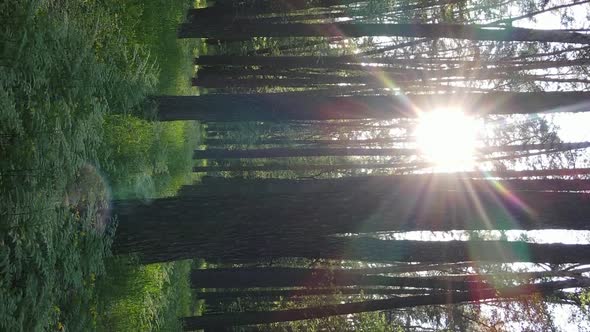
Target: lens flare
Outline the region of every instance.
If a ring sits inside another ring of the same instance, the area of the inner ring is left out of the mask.
[[[419,118],[419,122],[415,130],[416,143],[419,149],[430,162],[434,163],[436,170],[441,171],[457,171],[473,169],[475,161],[475,154],[477,146],[477,141],[478,133],[482,126],[481,122],[476,119],[466,115],[458,109],[437,109],[437,110],[422,113]]]

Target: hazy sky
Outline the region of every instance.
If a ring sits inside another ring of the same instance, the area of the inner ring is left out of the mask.
[[[570,113],[554,114],[554,123],[560,126],[559,135],[562,140],[567,142],[586,141],[590,141],[590,113],[580,113],[574,114]],[[517,21],[515,25],[522,27],[542,29],[563,29],[564,27],[559,14],[551,12],[547,12],[536,16],[534,21],[530,20],[525,20]],[[574,20],[571,24],[572,28],[581,29],[590,28],[590,2],[583,4],[579,4],[570,8],[569,11],[573,16]],[[547,7],[574,2],[575,1],[550,1]],[[590,111],[590,104],[587,109]]]

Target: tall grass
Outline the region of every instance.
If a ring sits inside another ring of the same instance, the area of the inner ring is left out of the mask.
[[[99,330],[112,331],[181,331],[178,317],[193,314],[192,307],[191,289],[187,278],[191,267],[191,261],[181,261],[170,264],[155,264],[144,266],[130,264],[129,260],[125,258],[118,258],[109,264],[107,276],[98,282],[98,294],[111,295],[99,302],[98,310],[101,314],[97,321]]]
[[[176,289],[186,289],[189,262],[157,266],[141,267],[130,264],[129,258],[118,258],[106,262],[112,229],[105,209],[111,196],[126,197],[169,195],[189,176],[191,146],[197,145],[199,125],[195,122],[160,124],[134,117],[144,114],[144,97],[159,91],[175,91],[176,82],[189,80],[181,75],[190,75],[191,44],[176,46],[177,57],[157,53],[158,41],[142,42],[142,17],[148,12],[175,12],[177,16],[191,3],[176,0],[150,9],[150,2],[23,0],[0,2],[0,331],[22,331],[55,330],[84,331],[103,328],[114,317],[128,314],[123,298],[133,289],[133,281],[146,280],[146,285],[133,301],[153,300],[140,317],[144,325],[128,325],[127,330],[139,331],[138,326],[162,329],[176,319],[176,311],[190,307],[190,292],[174,293]],[[105,288],[114,278],[129,290],[117,296]],[[164,68],[177,66],[166,61],[177,61],[183,72],[171,73]],[[125,259],[126,272],[118,276],[114,267]],[[163,24],[169,32],[175,28],[169,23]]]
[[[104,168],[108,175],[116,198],[148,198],[173,195],[179,186],[189,181],[191,164],[191,150],[195,148],[201,138],[200,125],[195,121],[172,122],[161,123],[143,120],[132,116],[114,116],[106,118],[105,129],[106,144],[101,153],[105,157]],[[176,38],[177,25],[184,20],[188,8],[196,5],[201,6],[200,1],[188,0],[149,0],[145,1],[129,0],[118,1],[112,0],[103,0],[108,7],[116,9],[115,16],[121,17],[121,29],[129,42],[142,48],[159,69],[156,93],[181,95],[198,94],[198,90],[190,86],[190,79],[194,74],[193,57],[204,49],[199,40],[186,39],[180,40]]]
[[[180,186],[192,180],[192,151],[200,143],[202,132],[199,123],[192,121],[158,123],[141,119],[130,115],[113,115],[105,119],[105,148],[102,153],[106,160],[104,168],[111,182],[114,197],[118,199],[133,198],[150,198],[174,195]],[[181,331],[178,317],[195,314],[201,308],[194,301],[188,281],[188,277],[192,260],[145,266],[137,265],[131,257],[119,257],[108,261],[106,276],[97,280],[97,306],[99,314],[96,321],[96,329],[104,331]],[[122,13],[127,12],[132,8],[134,14],[126,17],[124,23],[130,40],[146,49],[159,68],[157,93],[186,95],[199,93],[188,84],[194,74],[193,57],[203,48],[198,40],[177,40],[176,35],[177,24],[183,20],[187,8],[196,4],[183,0],[166,1],[160,0],[118,2]]]
[[[92,326],[96,316],[93,287],[97,276],[105,271],[103,260],[108,254],[110,231],[104,211],[108,200],[108,186],[100,171],[101,161],[97,153],[102,143],[104,118],[110,114],[133,113],[140,109],[143,98],[154,89],[156,79],[151,64],[142,57],[140,49],[124,43],[109,31],[108,16],[99,8],[77,3],[21,0],[0,3],[0,218],[0,331],[70,330],[79,331]]]

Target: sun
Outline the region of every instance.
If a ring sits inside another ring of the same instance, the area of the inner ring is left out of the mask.
[[[466,170],[474,168],[478,133],[481,129],[482,125],[477,119],[466,115],[459,109],[437,109],[430,112],[423,112],[419,118],[418,124],[415,130],[416,143],[418,148],[428,161],[434,163],[436,171],[443,171],[448,172]]]

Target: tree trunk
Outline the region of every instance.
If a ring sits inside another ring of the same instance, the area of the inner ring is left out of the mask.
[[[391,295],[407,295],[428,294],[434,292],[430,289],[401,289],[379,288],[304,288],[302,289],[266,290],[221,291],[197,292],[194,295],[199,299],[212,302],[232,300],[238,298],[270,299],[304,297],[304,296],[341,295],[360,296],[361,294],[366,295],[380,295],[384,296]]]
[[[363,148],[269,148],[265,149],[232,150],[220,149],[194,150],[193,159],[223,159],[240,158],[244,159],[257,158],[301,157],[343,156],[390,156],[399,155],[408,156],[420,154],[417,149],[401,148],[378,149]]]
[[[481,80],[506,80],[517,79],[521,81],[537,81],[571,83],[589,83],[590,81],[582,78],[570,78],[548,77],[541,75],[529,75],[517,72],[527,70],[529,66],[471,70],[465,69],[423,70],[400,69],[382,70],[375,70],[374,67],[367,66],[366,70],[372,69],[372,72],[360,73],[347,72],[346,75],[338,75],[334,73],[309,73],[297,71],[272,73],[268,70],[249,71],[245,70],[215,74],[200,75],[192,80],[192,86],[220,89],[233,88],[242,88],[257,89],[263,87],[319,87],[339,85],[360,86],[367,88],[387,88],[388,84],[384,82],[394,81],[398,87],[410,86],[418,81],[424,81],[432,84],[441,83]]]
[[[185,331],[207,328],[271,323],[301,320],[374,311],[390,310],[427,305],[445,305],[480,301],[494,299],[516,299],[520,297],[529,297],[536,295],[545,297],[561,289],[583,287],[588,287],[590,283],[585,279],[583,280],[576,280],[554,281],[495,289],[478,289],[466,292],[452,292],[428,295],[403,297],[380,300],[375,300],[360,302],[308,308],[260,312],[244,312],[202,316],[185,317],[182,320]]]
[[[189,9],[187,15],[189,19],[196,21],[204,20],[210,22],[213,20],[221,21],[226,20],[232,20],[236,18],[255,18],[260,15],[275,13],[286,13],[299,10],[315,8],[326,8],[341,5],[351,4],[360,1],[354,0],[316,0],[312,1],[302,0],[289,0],[288,2],[280,1],[250,1],[244,5],[239,5],[226,3],[221,5],[216,4],[215,6],[202,8]]]
[[[213,172],[222,172],[226,171],[231,172],[261,172],[282,171],[305,172],[339,172],[347,170],[362,170],[375,169],[396,168],[397,164],[383,163],[361,164],[354,164],[349,163],[345,164],[303,164],[299,165],[283,164],[248,165],[229,165],[207,166],[197,166],[193,167],[193,172],[204,172],[208,173]],[[404,167],[409,165],[403,165]]]
[[[503,28],[491,28],[478,25],[446,24],[382,24],[332,23],[320,23],[314,24],[296,23],[274,24],[255,23],[233,24],[225,22],[218,24],[206,24],[209,22],[192,21],[194,22],[181,24],[179,28],[178,38],[233,38],[248,39],[254,37],[325,37],[346,36],[350,38],[356,37],[385,36],[432,38],[451,38],[471,40],[510,41],[529,41],[567,43],[590,44],[590,37],[584,34],[557,30],[541,30],[509,27]]]
[[[236,24],[240,25],[244,24],[248,25],[253,24],[274,24],[297,23],[304,23],[307,21],[317,21],[322,20],[326,23],[331,22],[339,18],[350,18],[350,14],[342,11],[318,11],[312,14],[290,14],[286,15],[278,13],[268,13],[264,15],[254,15],[246,13],[227,14],[216,17],[211,17],[205,18],[199,21],[199,24],[203,24],[203,22],[210,22],[210,24],[219,25],[222,21],[226,24]],[[194,16],[189,18],[189,23],[192,18],[194,21]]]
[[[412,156],[421,154],[420,150],[411,148],[333,148],[329,147],[321,148],[276,148],[239,150],[219,149],[195,150],[193,154],[193,159],[223,159],[240,158],[244,159],[257,158],[305,157],[342,156]],[[557,150],[562,151],[587,148],[590,147],[590,142],[578,142],[574,143],[557,143],[535,144],[514,145],[481,147],[476,152],[484,154],[503,152],[519,152],[533,150]]]
[[[389,263],[398,262],[447,263],[470,261],[489,263],[507,263],[522,262],[560,264],[575,263],[586,264],[590,262],[590,245],[544,244],[539,244],[520,242],[496,241],[458,241],[436,242],[395,240],[380,240],[369,238],[351,238],[333,237],[313,239],[311,235],[306,236],[289,243],[286,237],[275,237],[276,242],[267,242],[263,245],[251,243],[249,248],[245,242],[240,248],[220,247],[215,253],[206,257],[223,261],[246,259],[252,261],[258,258],[301,257],[301,258],[343,260]],[[204,257],[204,255],[193,255],[193,257]]]
[[[264,54],[271,54],[276,51],[282,54],[299,49],[303,49],[310,48],[330,42],[323,39],[319,40],[293,42],[288,44],[274,47],[267,47],[249,51],[245,56],[254,56]],[[335,37],[333,41],[339,40],[339,37]]]
[[[402,142],[407,142],[408,139],[404,138],[394,138],[389,137],[385,138],[363,139],[354,140],[356,139],[300,139],[278,138],[267,138],[257,139],[254,144],[281,145],[298,145],[321,146],[358,146],[378,144],[382,146]],[[243,139],[227,138],[205,138],[203,145],[210,146],[239,145],[245,144]],[[365,127],[368,128],[375,130],[375,128]]]
[[[148,204],[131,201],[122,201],[115,205],[114,214],[118,214],[123,226],[125,220],[149,225],[178,226],[206,226],[210,223],[225,227],[242,224],[246,227],[273,228],[308,227],[311,235],[326,235],[338,233],[355,232],[433,230],[431,231],[502,229],[542,229],[551,228],[574,229],[588,229],[590,214],[589,195],[582,193],[515,191],[508,197],[492,183],[481,184],[478,188],[470,187],[469,183],[444,183],[437,188],[437,183],[426,181],[404,181],[397,185],[393,182],[375,186],[375,191],[349,181],[347,186],[329,182],[325,190],[316,192],[260,193],[249,192],[245,194],[213,195],[206,197],[181,197],[157,199]],[[220,208],[213,211],[207,206]],[[177,219],[170,217],[180,214]],[[281,219],[280,223],[272,222]],[[481,215],[484,211],[487,217]]]
[[[285,287],[304,287],[311,288],[357,286],[392,286],[399,287],[443,289],[460,291],[464,291],[475,288],[487,288],[492,286],[488,281],[500,282],[504,281],[515,282],[522,282],[536,279],[554,277],[571,277],[580,276],[579,272],[559,271],[547,271],[481,274],[459,274],[432,276],[386,276],[373,274],[368,275],[363,272],[370,269],[341,269],[307,268],[265,267],[242,267],[238,268],[222,268],[196,269],[192,270],[190,278],[193,288],[220,288]]]
[[[473,264],[469,262],[463,263],[451,263],[429,264],[411,264],[407,263],[384,266],[375,267],[355,268],[349,270],[353,272],[365,274],[388,274],[411,273],[416,272],[435,271],[439,271],[454,270],[466,268],[473,267]]]
[[[301,16],[306,16],[310,14],[290,14],[290,12],[304,10],[323,13],[336,11],[337,14],[344,15],[343,8],[329,8],[336,6],[347,6],[347,13],[352,9],[350,5],[356,3],[362,3],[362,1],[354,0],[324,0],[314,1],[290,0],[289,2],[275,1],[250,2],[245,5],[237,5],[229,3],[225,3],[221,5],[217,4],[212,7],[189,9],[187,15],[190,20],[209,20],[217,23],[223,20],[235,21],[237,19],[247,19],[254,20],[261,16],[266,16],[270,14],[280,14],[287,18],[294,17],[299,20]],[[430,1],[396,6],[387,11],[389,13],[428,8],[456,3],[461,1],[455,0],[444,0],[442,1]]]
[[[311,288],[320,287],[365,286],[387,286],[442,289],[447,289],[464,291],[475,288],[486,288],[491,286],[477,276],[459,277],[397,277],[374,275],[365,275],[361,273],[339,269],[326,269],[282,268],[268,267],[266,268],[238,268],[216,269],[203,269],[193,270],[190,277],[193,288],[241,288],[264,287],[307,287]]]
[[[501,71],[518,69],[519,70],[542,69],[571,66],[581,66],[590,64],[590,59],[580,59],[543,61],[539,60],[529,61],[518,61],[508,60],[486,61],[459,60],[447,59],[403,59],[388,57],[366,57],[354,55],[350,56],[239,56],[217,55],[202,55],[194,59],[196,65],[207,66],[261,66],[269,70],[289,70],[307,68],[348,70],[369,71],[379,70],[390,71],[397,70],[401,73],[408,73],[421,70],[426,71],[425,67],[446,68],[451,67],[448,72],[451,76],[451,70],[493,70],[497,69]],[[375,68],[366,64],[379,65],[392,65],[391,67],[383,66]],[[422,69],[413,69],[407,67],[416,67]],[[438,71],[445,71],[445,69],[438,69]]]
[[[516,192],[506,195],[501,192],[458,192],[448,191],[432,192],[426,188],[396,188],[383,192],[358,190],[351,192],[212,196],[208,197],[183,197],[156,199],[150,204],[131,201],[116,201],[111,212],[120,220],[112,250],[117,253],[139,253],[145,261],[164,261],[193,257],[254,260],[263,257],[296,257],[346,259],[346,253],[355,254],[347,258],[360,260],[393,261],[398,253],[408,254],[404,249],[386,241],[371,242],[378,247],[366,246],[364,240],[343,238],[325,239],[326,235],[341,233],[360,233],[397,230],[401,231],[420,230],[432,231],[498,229],[588,229],[590,212],[587,193]],[[429,254],[437,257],[400,256],[399,261],[447,262],[441,254],[444,249],[433,249]],[[451,262],[472,260],[457,253]],[[584,252],[583,246],[567,247],[576,254]],[[562,252],[563,256],[554,259],[571,259]],[[353,246],[360,246],[358,251],[350,250]],[[549,258],[540,260],[547,263],[554,258]],[[494,253],[494,247],[486,249]],[[366,255],[361,254],[363,250],[368,250]],[[467,253],[471,247],[463,248]],[[411,249],[412,254],[419,249]]]
[[[466,112],[477,115],[492,114],[529,114],[545,112],[579,112],[586,111],[585,104],[590,98],[590,93],[585,92],[496,93],[483,94],[452,94],[396,96],[314,96],[306,95],[304,99],[295,93],[279,94],[244,94],[189,96],[157,96],[155,100],[159,106],[158,119],[163,121],[182,120],[193,120],[223,122],[230,121],[280,121],[299,120],[374,119],[386,119],[414,117],[418,114],[415,109],[429,110],[434,108],[461,103],[456,107],[462,107]]]
[[[304,193],[341,192],[361,190],[365,191],[384,192],[390,191],[392,187],[405,188],[430,188],[437,191],[450,191],[477,192],[493,191],[500,187],[510,192],[519,191],[590,191],[590,180],[542,179],[525,180],[521,179],[495,180],[473,180],[452,175],[442,175],[434,176],[424,175],[420,177],[413,175],[405,176],[375,176],[347,177],[339,179],[298,180],[278,179],[250,179],[215,177],[204,177],[201,184],[182,186],[178,195],[191,196],[232,195],[239,194],[246,195]]]
[[[272,77],[253,77],[228,79],[222,76],[208,77],[199,77],[192,79],[192,85],[201,87],[222,89],[220,88],[247,88],[254,89],[267,86],[300,87],[304,87],[342,84],[378,86],[383,84],[379,77],[371,75],[359,76],[316,75],[309,75],[306,77],[295,77],[294,73],[284,78]],[[409,79],[400,77],[394,77],[388,74],[388,78],[394,80],[398,83],[409,82]]]

